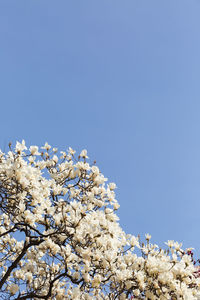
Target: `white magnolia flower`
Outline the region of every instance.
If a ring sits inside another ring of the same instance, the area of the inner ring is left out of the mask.
[[[146,235],[145,233],[146,240],[150,240],[151,239],[151,235],[147,233]]]
[[[32,155],[40,155],[40,153],[38,151],[38,146],[30,146],[29,150]]]
[[[18,292],[19,288],[17,284],[11,284],[11,287],[10,285],[9,290],[11,294],[12,295],[16,294]]]
[[[150,243],[151,235],[147,233],[145,242],[140,241],[139,237],[126,235],[118,223],[119,219],[115,213],[119,207],[114,191],[116,187],[115,183],[104,184],[107,180],[96,166],[91,166],[86,161],[87,151],[83,150],[78,158],[75,157],[75,151],[69,148],[68,154],[61,152],[61,159],[56,155],[57,149],[53,148],[47,143],[41,148],[47,150],[38,157],[41,151],[37,146],[31,146],[28,152],[24,141],[16,143],[15,151],[10,151],[6,154],[0,151],[0,180],[1,184],[0,195],[1,200],[0,211],[0,291],[2,299],[32,298],[49,298],[57,300],[70,300],[75,299],[92,300],[127,299],[127,294],[137,300],[149,299],[154,300],[174,299],[187,300],[197,300],[200,293],[200,276],[199,267],[194,267],[192,249],[181,250],[182,244],[171,240],[166,243],[168,248],[164,250]]]
[[[87,154],[87,150],[85,149],[81,151],[80,156],[80,157],[87,158],[88,158]]]
[[[25,142],[23,139],[21,143],[20,144],[17,140],[16,144],[15,151],[20,154],[25,150],[27,150],[27,147],[25,146]]]
[[[46,142],[44,146],[40,148],[47,150],[47,151],[51,149],[51,146]]]

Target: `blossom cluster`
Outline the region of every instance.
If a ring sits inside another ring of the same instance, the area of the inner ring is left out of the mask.
[[[126,299],[169,300],[173,299],[196,300],[200,293],[200,280],[190,252],[181,250],[181,244],[173,241],[168,241],[166,250],[161,249],[156,245],[150,242],[151,236],[147,233],[145,243],[141,242],[139,236],[127,235],[120,226],[116,211],[119,207],[115,194],[116,185],[108,182],[95,164],[88,164],[87,150],[82,150],[78,156],[72,148],[58,153],[58,149],[52,147],[47,143],[40,149],[36,146],[26,147],[25,141],[17,142],[14,150],[11,146],[7,154],[0,151],[0,299],[22,300],[29,299],[69,299],[97,300]]]

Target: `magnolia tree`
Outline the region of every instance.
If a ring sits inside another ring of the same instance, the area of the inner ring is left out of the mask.
[[[112,183],[106,184],[106,179],[95,164],[89,165],[86,149],[76,156],[75,151],[70,148],[65,152],[58,152],[47,143],[40,149],[36,146],[31,146],[28,150],[24,141],[18,142],[13,150],[10,144],[10,151],[6,154],[0,151],[0,282],[0,299],[20,300],[31,299],[80,299],[84,300],[95,299],[103,300],[120,299],[146,299],[150,300],[182,299],[189,300],[198,299],[200,288],[200,282],[190,249],[183,251],[180,244],[171,240],[167,242],[167,249],[163,250],[150,242],[150,235],[146,235],[145,243],[141,243],[138,237],[125,234],[119,225],[115,211],[119,208],[114,192],[116,185]]]

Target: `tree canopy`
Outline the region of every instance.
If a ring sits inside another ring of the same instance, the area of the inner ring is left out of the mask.
[[[89,164],[86,150],[82,150],[78,156],[72,148],[60,152],[47,143],[42,147],[30,146],[28,150],[23,140],[21,143],[17,142],[15,148],[10,147],[8,153],[0,152],[0,285],[0,296],[1,300],[50,299],[59,300],[63,299],[102,300],[144,299],[155,300],[177,299],[193,300],[198,299],[200,288],[199,270],[195,265],[191,249],[183,250],[178,242],[170,241],[166,242],[166,249],[162,249],[151,243],[151,236],[146,234],[145,243],[141,242],[139,236],[135,236],[125,233],[120,226],[116,211],[119,207],[115,194],[116,184],[108,182],[95,163]]]

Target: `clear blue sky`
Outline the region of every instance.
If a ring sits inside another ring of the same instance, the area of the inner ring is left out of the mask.
[[[5,0],[0,3],[0,147],[4,149],[9,142],[24,139],[30,144],[42,145],[47,141],[63,150],[70,146],[79,150],[87,147],[91,161],[96,160],[104,175],[117,184],[117,198],[121,206],[119,212],[121,226],[128,233],[143,235],[148,232],[152,235],[153,241],[161,246],[169,239],[182,241],[184,247],[193,246],[200,253],[200,88],[200,0],[79,0],[28,0]]]

